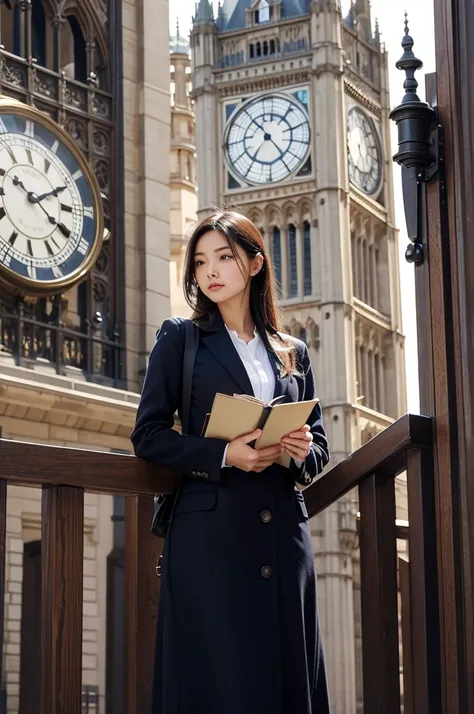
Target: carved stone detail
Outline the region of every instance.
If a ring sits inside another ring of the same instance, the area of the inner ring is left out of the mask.
[[[70,135],[74,140],[81,150],[85,152],[88,150],[88,137],[87,126],[85,122],[79,120],[74,118],[70,118],[66,124],[66,129]]]
[[[64,91],[64,102],[69,106],[75,109],[87,112],[87,94],[86,90],[79,87],[74,86],[68,83],[67,82]]]
[[[103,156],[109,156],[110,153],[109,138],[104,131],[99,130],[94,132],[93,137],[93,149],[96,154]]]
[[[93,169],[100,188],[108,197],[110,188],[110,178],[109,165],[107,161],[103,159],[99,159],[93,163]]]
[[[24,66],[17,64],[13,61],[2,56],[0,63],[0,73],[3,81],[9,84],[22,88],[27,88],[27,70]]]

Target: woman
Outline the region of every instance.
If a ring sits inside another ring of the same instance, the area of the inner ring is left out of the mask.
[[[306,344],[278,332],[272,270],[261,235],[252,222],[238,212],[217,212],[197,226],[188,246],[184,279],[185,292],[200,333],[194,368],[188,434],[173,432],[174,414],[181,400],[183,342],[178,318],[164,321],[152,352],[132,438],[136,455],[184,475],[172,523],[165,540],[156,653],[153,714],[329,714],[326,677],[317,614],[314,562],[309,524],[304,499],[296,484],[308,485],[328,461],[328,449],[319,406],[314,409],[308,424],[273,447],[256,452],[251,446],[259,431],[227,443],[221,440],[201,438],[200,433],[216,392],[252,394],[265,401],[283,395],[287,401],[308,400],[315,397],[315,385]],[[290,469],[274,463],[283,451],[292,458]]]

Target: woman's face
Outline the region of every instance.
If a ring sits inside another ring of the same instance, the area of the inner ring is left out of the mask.
[[[263,259],[261,255],[251,259],[239,245],[235,243],[235,248],[241,261],[236,260],[226,238],[217,230],[206,232],[197,242],[194,260],[195,277],[199,287],[204,294],[215,303],[219,304],[243,295],[248,287],[250,277],[259,272]]]

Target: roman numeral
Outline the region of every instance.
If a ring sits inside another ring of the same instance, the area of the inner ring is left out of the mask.
[[[85,217],[89,217],[87,218],[93,219],[94,217],[94,210],[92,206],[85,206],[83,209],[84,218]]]
[[[9,242],[11,246],[14,246],[16,240],[18,236],[18,232],[15,231],[14,230],[9,239]]]
[[[0,262],[7,267],[10,265],[12,257],[9,246],[2,244],[4,245],[0,245]]]
[[[50,239],[53,244],[58,251],[60,251],[60,247],[55,240],[53,236],[50,236]]]
[[[33,265],[28,265],[27,267],[27,271],[30,278],[34,280],[38,279],[37,278],[37,272],[36,267],[32,266]]]
[[[57,140],[55,140],[51,148],[51,151],[55,154],[57,153],[59,146],[59,141]]]
[[[2,168],[0,168],[0,176],[5,176],[6,172],[6,170]]]
[[[0,133],[8,133],[8,130],[3,120],[3,119],[0,118]]]
[[[77,249],[81,254],[85,255],[88,252],[89,246],[86,240],[82,237],[81,238]]]
[[[33,166],[34,166],[34,162],[32,153],[30,149],[26,149],[27,158],[29,163]]]
[[[12,150],[8,145],[6,148],[6,149],[9,154],[11,158],[13,163],[16,164],[17,162],[15,155]]]
[[[51,164],[49,160],[45,158],[44,161],[44,174],[47,175],[50,168]]]
[[[73,208],[70,206],[61,203],[61,210],[63,211],[72,213],[73,212]]]
[[[47,240],[45,240],[44,243],[49,256],[54,256],[55,254]]]
[[[56,265],[52,267],[52,271],[55,278],[62,278],[64,274],[59,266]]]
[[[28,255],[32,257],[34,257],[33,251],[32,248],[32,244],[30,239],[27,239],[27,245]]]
[[[25,135],[30,137],[34,137],[34,132],[35,134],[34,128],[34,124],[31,120],[27,120],[26,123],[25,131]]]
[[[72,179],[75,181],[79,180],[83,175],[82,171],[79,169],[72,175]]]
[[[0,220],[3,219],[3,218],[6,214],[5,208],[3,206],[1,207],[0,208]]]

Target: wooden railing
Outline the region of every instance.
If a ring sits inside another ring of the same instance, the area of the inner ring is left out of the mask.
[[[125,713],[144,714],[150,711],[153,658],[159,582],[154,569],[162,542],[150,533],[153,494],[171,492],[176,476],[133,457],[0,440],[0,608],[4,602],[7,484],[42,486],[42,683],[41,714],[81,714],[81,685],[84,491],[126,495],[125,524]],[[432,459],[432,423],[429,418],[407,415],[385,430],[304,491],[310,516],[316,515],[356,486],[359,490],[364,687],[364,714],[400,714],[400,699],[395,502],[395,476],[406,468],[408,481],[410,626],[404,629],[410,641],[404,643],[404,667],[412,675],[405,679],[405,713],[439,712],[439,679],[437,665],[439,658],[436,573],[435,528]],[[3,632],[3,610],[0,609],[0,632]]]

